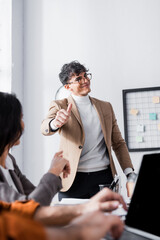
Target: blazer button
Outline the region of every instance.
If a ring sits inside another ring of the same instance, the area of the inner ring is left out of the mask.
[[[79,148],[80,149],[84,148],[80,145]]]

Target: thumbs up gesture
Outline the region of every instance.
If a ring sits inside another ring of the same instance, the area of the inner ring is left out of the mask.
[[[68,120],[71,114],[72,104],[70,103],[67,108],[67,110],[63,109],[62,109],[58,111],[56,116],[54,120],[53,121],[54,126],[58,128],[60,128],[66,123],[67,123]]]

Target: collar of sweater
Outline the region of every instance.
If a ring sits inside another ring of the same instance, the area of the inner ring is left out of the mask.
[[[77,96],[72,94],[72,96],[74,100],[76,103],[77,104],[87,104],[91,103],[90,98],[89,100],[89,95],[83,96]]]

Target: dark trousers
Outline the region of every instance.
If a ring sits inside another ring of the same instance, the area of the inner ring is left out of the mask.
[[[71,187],[68,191],[64,192],[60,192],[58,196],[60,201],[63,198],[75,198],[88,199],[95,195],[100,190],[99,185],[102,184],[110,184],[113,180],[112,174],[111,171],[110,166],[106,169],[101,171],[85,173],[83,172],[77,172],[76,175],[75,179]]]

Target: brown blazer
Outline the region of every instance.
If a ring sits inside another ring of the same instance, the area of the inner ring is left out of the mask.
[[[61,127],[63,128],[58,129],[60,136],[60,150],[63,150],[64,156],[66,158],[69,160],[71,168],[71,173],[68,178],[62,179],[63,189],[60,191],[67,191],[71,186],[74,180],[76,174],[77,168],[84,143],[85,137],[83,127],[79,113],[75,103],[71,95],[70,97],[60,100],[52,101],[50,105],[49,111],[47,117],[42,122],[41,126],[41,130],[42,134],[47,136],[55,133],[57,131],[52,131],[50,127],[50,121],[54,119],[58,110],[63,109],[67,109],[69,103],[73,103],[72,104],[71,116],[66,124]],[[112,156],[111,151],[113,149],[119,162],[122,169],[123,170],[128,167],[133,168],[126,144],[124,140],[121,135],[113,109],[110,103],[103,101],[90,97],[91,102],[95,107],[97,111],[100,121],[107,149],[109,154],[110,164],[113,176],[116,174],[116,170],[114,162]],[[94,132],[94,125],[93,130]]]

